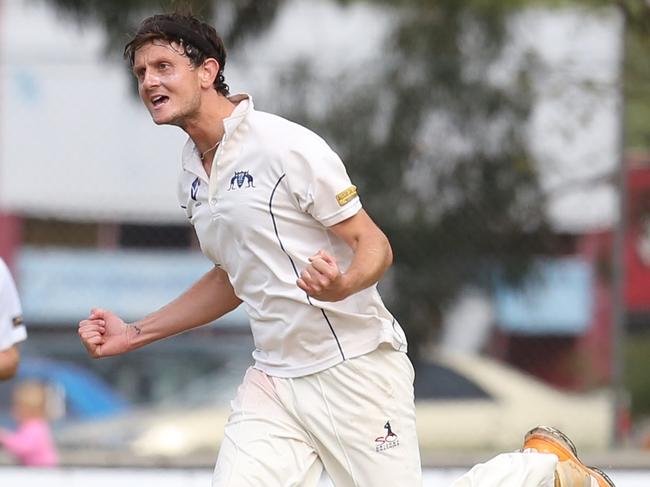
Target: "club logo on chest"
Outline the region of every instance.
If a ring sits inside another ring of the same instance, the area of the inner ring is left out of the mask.
[[[247,171],[236,171],[230,181],[230,185],[228,191],[233,190],[245,188],[255,188],[254,183],[254,179],[252,175]]]

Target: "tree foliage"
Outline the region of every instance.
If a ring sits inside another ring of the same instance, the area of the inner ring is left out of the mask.
[[[531,96],[525,71],[504,86],[490,80],[490,70],[501,55],[506,37],[507,9],[485,7],[481,2],[448,0],[425,2],[401,2],[406,6],[394,9],[395,24],[381,57],[386,68],[374,73],[351,92],[337,85],[327,111],[320,119],[309,113],[292,114],[333,140],[348,162],[348,170],[359,187],[365,205],[389,235],[396,257],[391,280],[394,284],[391,307],[406,328],[412,343],[426,343],[436,332],[445,307],[467,286],[491,287],[497,270],[511,282],[518,282],[529,269],[533,258],[543,252],[548,230],[544,213],[544,201],[534,164],[526,150],[525,131]],[[293,85],[294,94],[319,81],[303,70]],[[310,106],[306,91],[293,107]]]
[[[273,22],[277,9],[283,0],[266,0],[262,1],[248,0],[116,0],[110,2],[99,0],[48,0],[61,12],[81,22],[95,22],[100,24],[107,34],[108,40],[107,47],[110,52],[120,52],[126,42],[135,31],[139,23],[145,16],[162,12],[190,12],[208,21],[220,17],[228,18],[228,22],[221,23],[218,28],[227,45],[233,45],[247,37],[261,33]]]
[[[646,152],[650,152],[650,102],[650,43],[650,2],[618,0],[627,21],[626,42],[626,52],[624,68],[624,93],[626,104],[626,143],[628,148]]]

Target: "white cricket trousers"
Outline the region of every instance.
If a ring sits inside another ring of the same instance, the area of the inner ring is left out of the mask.
[[[420,458],[416,433],[413,385],[414,370],[406,354],[383,345],[373,352],[344,362],[321,372],[298,378],[275,378],[253,368],[248,369],[232,406],[232,413],[225,427],[225,437],[220,449],[213,477],[213,487],[316,487],[324,467],[336,487],[418,487],[422,485]]]

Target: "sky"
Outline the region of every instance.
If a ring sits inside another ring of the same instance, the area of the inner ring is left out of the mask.
[[[176,201],[176,179],[180,166],[180,150],[187,136],[176,128],[155,126],[135,96],[120,58],[106,58],[103,33],[94,25],[81,26],[57,14],[42,0],[3,0],[0,21],[0,207],[27,214],[88,221],[181,222],[185,218]],[[592,179],[612,173],[619,163],[620,120],[617,81],[620,53],[621,20],[611,12],[587,15],[583,12],[530,10],[512,20],[512,42],[492,74],[496,82],[503,81],[525,54],[533,50],[541,61],[529,129],[530,147],[538,162],[543,187],[552,195],[546,209],[555,228],[578,232],[607,228],[616,221],[618,210],[615,189],[610,182],[593,183]],[[278,76],[298,59],[308,62],[323,79],[343,75],[353,83],[355,69],[381,62],[381,46],[390,31],[391,15],[384,10],[359,3],[344,7],[325,0],[307,1],[293,0],[286,2],[269,31],[230,54],[225,74],[233,92],[250,91],[258,107],[271,110],[277,107]]]

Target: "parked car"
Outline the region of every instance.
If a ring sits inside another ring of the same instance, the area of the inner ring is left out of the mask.
[[[485,357],[448,354],[436,349],[417,365],[415,382],[418,436],[423,451],[480,450],[507,451],[519,448],[523,433],[539,424],[553,425],[560,428],[572,437],[582,450],[606,448],[610,443],[614,418],[613,402],[608,392],[581,394],[559,391],[507,365]],[[87,423],[69,431],[60,438],[62,444],[80,448],[126,447],[133,455],[167,457],[176,457],[206,452],[215,453],[223,437],[224,426],[229,414],[229,399],[234,396],[248,362],[240,361],[219,374],[194,381],[160,407],[142,409],[104,421]]]
[[[488,448],[492,450],[507,451],[518,448],[525,433],[534,426],[541,424],[554,426],[567,433],[582,450],[606,449],[611,443],[615,418],[615,408],[612,393],[604,390],[588,393],[575,393],[559,390],[506,364],[484,357],[446,353],[438,350],[429,355],[429,360],[418,363],[415,383],[418,433],[422,450],[460,450]]]
[[[166,398],[152,405],[134,406],[127,412],[102,419],[70,423],[56,432],[57,443],[63,448],[72,451],[98,451],[128,453],[132,455],[173,457],[199,452],[216,453],[219,443],[212,440],[222,438],[224,425],[229,414],[229,401],[233,398],[247,368],[253,362],[250,353],[235,349],[225,354],[221,365],[215,373],[196,378]],[[208,440],[204,442],[187,442],[187,432],[198,428]],[[151,449],[142,445],[152,441]]]
[[[17,374],[12,380],[0,383],[0,424],[7,424],[12,422],[11,415],[11,400],[12,390],[16,383],[26,380],[34,380],[43,383],[47,388],[47,407],[50,418],[55,426],[71,421],[102,418],[128,411],[129,403],[101,378],[92,372],[72,363],[53,359],[23,356]]]

